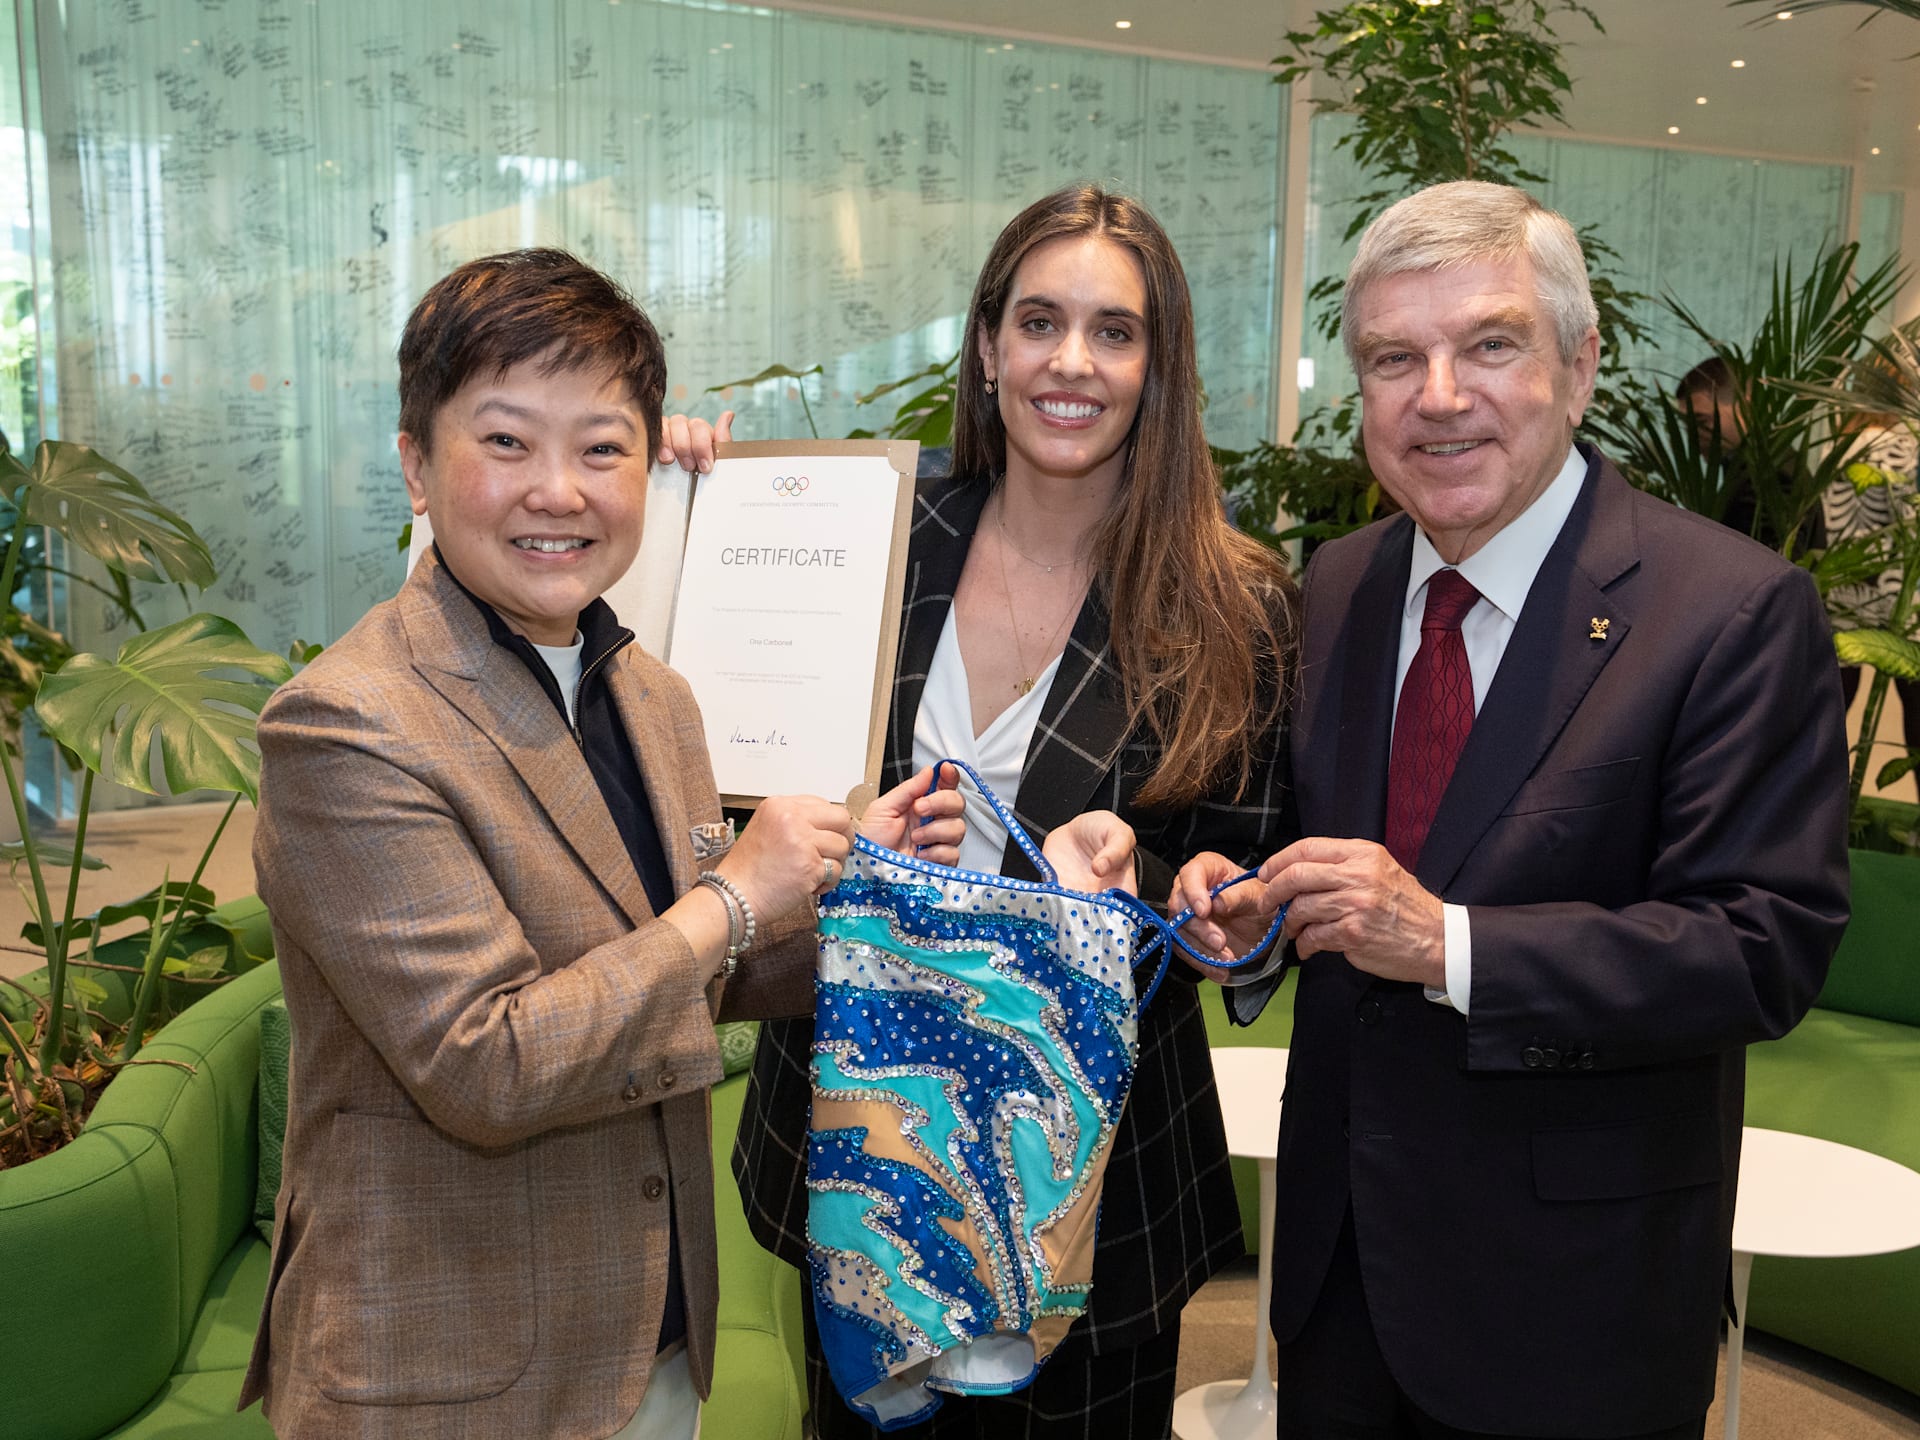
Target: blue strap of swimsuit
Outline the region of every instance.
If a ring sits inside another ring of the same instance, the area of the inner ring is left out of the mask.
[[[1178,932],[1196,916],[1190,906],[1169,919],[1135,894],[1112,887],[1100,895],[1130,911],[1143,928],[1154,932],[1135,958],[1135,969],[1157,952],[1159,960],[1151,983],[1137,1005],[1143,1011],[1153,1000],[1167,972],[1176,946],[1199,964],[1215,970],[1243,969],[1260,959],[1279,936],[1288,907],[1282,906],[1275,914],[1265,935],[1246,955],[1234,960],[1221,960],[1197,950]],[[953,766],[969,778],[1046,884],[1064,890],[1052,865],[1011,812],[969,763],[948,757],[935,763],[929,795],[939,789],[943,767]],[[1247,870],[1211,888],[1209,896],[1217,896],[1229,888],[1259,878],[1256,870]]]

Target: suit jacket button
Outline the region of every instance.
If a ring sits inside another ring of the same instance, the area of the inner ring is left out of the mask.
[[[1379,1022],[1382,1012],[1382,1007],[1378,1001],[1371,999],[1367,999],[1360,1002],[1357,1008],[1357,1015],[1359,1022],[1363,1025],[1372,1025]]]
[[[644,1181],[641,1188],[643,1196],[650,1201],[658,1201],[665,1192],[665,1184],[662,1178],[658,1176],[649,1176]]]
[[[1523,1050],[1521,1058],[1524,1065],[1528,1068],[1540,1068],[1543,1063],[1543,1054],[1539,1047],[1529,1046]]]
[[[671,1090],[675,1086],[677,1077],[672,1071],[662,1071],[658,1077],[657,1082],[658,1087],[663,1090]]]
[[[1561,1061],[1561,1053],[1553,1047],[1545,1047],[1540,1052],[1542,1065],[1546,1068],[1559,1068]]]
[[[636,1085],[630,1084],[622,1092],[622,1098],[629,1104],[636,1102],[640,1099],[641,1092]]]

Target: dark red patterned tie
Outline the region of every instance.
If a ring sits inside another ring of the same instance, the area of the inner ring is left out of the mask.
[[[1480,597],[1475,587],[1455,570],[1442,568],[1429,579],[1420,644],[1404,680],[1398,704],[1390,758],[1386,824],[1386,849],[1406,870],[1415,870],[1429,829],[1473,723],[1475,713],[1472,678],[1461,629],[1463,619]]]

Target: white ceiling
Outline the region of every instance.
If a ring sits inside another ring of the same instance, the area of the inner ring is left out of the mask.
[[[1868,188],[1920,187],[1920,59],[1902,59],[1920,50],[1920,23],[1885,14],[1860,31],[1857,22],[1875,11],[1848,6],[1779,21],[1763,8],[1728,9],[1723,0],[1589,0],[1607,30],[1600,35],[1579,21],[1563,25],[1573,89],[1566,116],[1576,133],[1631,141],[1862,163]],[[1279,53],[1283,31],[1303,24],[1319,5],[1310,0],[1059,0],[1041,7],[1030,0],[836,0],[831,4],[771,0],[799,8],[925,24],[1257,65]],[[1133,22],[1125,32],[1114,28],[1117,18]]]

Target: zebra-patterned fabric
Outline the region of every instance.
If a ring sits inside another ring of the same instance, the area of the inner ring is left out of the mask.
[[[848,1403],[886,1428],[926,1419],[947,1394],[1007,1393],[1025,1386],[1087,1305],[1102,1174],[1139,1054],[1131,960],[1145,946],[1139,909],[1113,899],[906,859],[862,841],[821,908],[809,1166],[809,1265],[815,1316],[827,1363]]]

